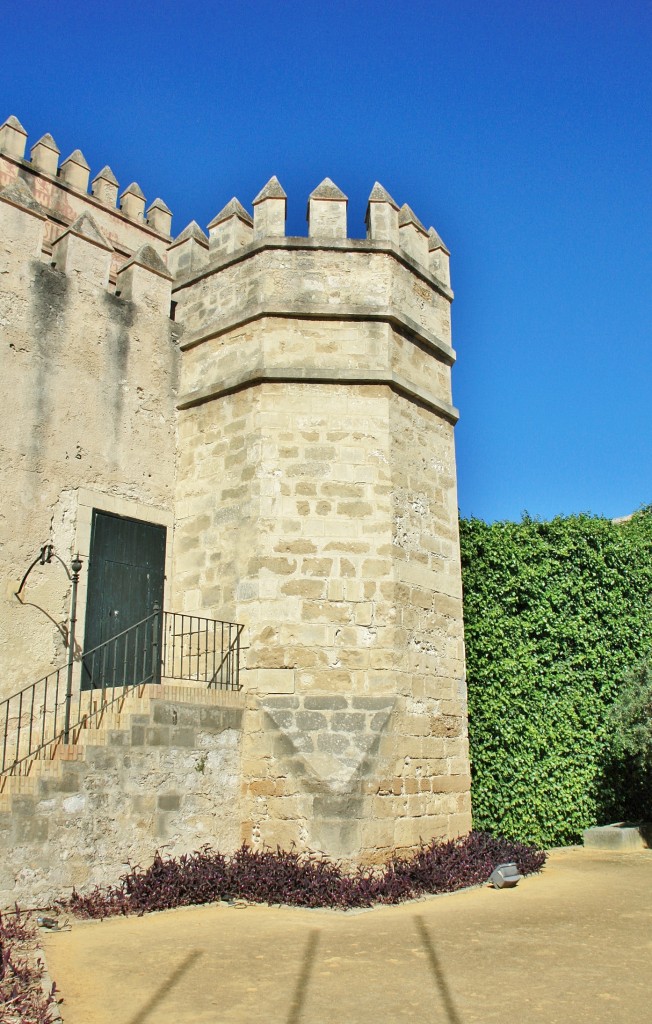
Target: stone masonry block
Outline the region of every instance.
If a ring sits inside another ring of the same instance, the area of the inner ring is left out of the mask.
[[[181,805],[181,797],[179,794],[172,793],[168,794],[159,794],[157,798],[157,805],[160,810],[165,811],[178,810]]]
[[[314,695],[316,696],[306,696],[304,700],[304,706],[306,710],[342,710],[348,707],[347,697],[339,696]]]
[[[187,726],[191,727],[199,725],[200,719],[200,710],[197,706],[167,703],[168,702],[152,701],[152,720],[154,724],[177,726]]]
[[[332,719],[333,729],[340,731],[353,732],[364,730],[367,723],[365,714],[360,712],[335,712]]]
[[[166,726],[149,726],[145,728],[145,744],[151,746],[170,746],[170,727]]]
[[[314,730],[327,728],[328,723],[325,715],[316,711],[298,711],[296,714],[296,727],[300,730]]]

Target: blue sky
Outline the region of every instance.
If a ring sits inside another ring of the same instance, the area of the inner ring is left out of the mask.
[[[458,0],[404,3],[359,1],[304,2],[119,0],[110,5],[26,0],[1,6],[0,121],[13,112],[28,130],[28,148],[45,132],[52,132],[64,156],[79,146],[95,173],[108,162],[123,187],[136,179],[150,201],[160,195],[173,210],[175,235],[193,218],[204,226],[235,193],[246,206],[273,173],[288,191],[288,234],[305,234],[306,195],[327,175],[349,195],[349,235],[363,237],[366,200],[375,179],[441,233],[452,252],[455,401],[462,413],[456,436],[461,514],[491,520],[585,512],[617,517],[652,501],[650,393],[652,374],[651,228],[652,152],[652,4],[647,0]]]

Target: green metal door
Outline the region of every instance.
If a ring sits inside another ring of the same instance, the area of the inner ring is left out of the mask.
[[[93,514],[88,579],[82,682],[84,688],[127,686],[143,681],[160,681],[160,668],[156,652],[160,647],[160,615],[157,623],[144,621],[158,608],[162,613],[163,602],[166,532],[165,527],[94,510]]]

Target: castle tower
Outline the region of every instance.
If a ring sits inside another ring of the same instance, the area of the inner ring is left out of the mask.
[[[456,836],[471,828],[461,592],[453,429],[458,415],[451,402],[450,292],[445,247],[434,231],[430,235],[409,207],[400,208],[378,183],[368,199],[366,240],[347,238],[347,197],[328,178],[309,195],[307,238],[284,236],[286,194],[274,177],[253,201],[253,219],[235,197],[211,223],[208,255],[200,238],[191,242],[205,254],[181,263],[173,288],[176,320],[182,327],[173,602],[182,611],[244,622],[247,634],[243,680],[248,699],[243,746],[243,838],[255,844],[316,849],[341,858],[375,860],[434,836]]]
[[[207,842],[227,852],[241,842],[317,850],[349,860],[373,861],[432,838],[462,835],[471,826],[455,466],[451,368],[449,253],[440,237],[376,183],[368,199],[365,240],[347,238],[347,196],[327,178],[309,195],[307,237],[285,237],[287,193],[273,177],[246,208],[234,196],[203,231],[194,221],[172,239],[172,214],[163,199],[148,200],[135,181],[123,188],[107,165],[95,174],[78,148],[63,160],[52,134],[27,147],[27,133],[15,116],[0,124],[0,267],[2,423],[0,446],[6,514],[0,521],[0,708],[11,709],[25,686],[58,671],[69,657],[70,584],[64,568],[78,551],[82,560],[74,666],[107,635],[107,643],[158,607],[169,626],[178,611],[244,625],[242,691],[207,689],[207,681],[162,658],[163,688],[154,680],[137,700],[159,702],[146,729],[138,711],[111,743],[74,764],[85,809],[74,823],[62,805],[40,825],[61,846],[61,885],[78,884],[71,871],[83,862],[88,883],[114,880],[97,823],[115,837],[114,862],[146,861],[163,842],[170,853],[188,852]],[[22,822],[42,813],[36,802],[24,820],[18,805],[0,857],[12,888],[8,851],[38,867],[44,885],[51,868],[47,844],[18,837]],[[110,786],[115,812],[100,810],[106,780],[96,774],[105,756],[117,769]],[[5,716],[5,737],[25,723],[22,704]],[[61,560],[47,565],[33,561],[47,543]],[[155,771],[150,793],[140,793],[145,763]],[[75,847],[75,825],[97,837]],[[29,587],[19,591],[31,564]]]

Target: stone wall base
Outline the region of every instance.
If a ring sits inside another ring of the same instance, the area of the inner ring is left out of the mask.
[[[8,779],[0,798],[0,908],[18,903],[27,908],[42,907],[75,888],[82,890],[117,882],[128,864],[149,864],[157,850],[166,855],[179,855],[209,844],[226,852],[234,850],[240,842],[240,756],[243,704],[240,694],[212,694],[180,687],[159,687],[160,698],[131,698],[128,711],[107,716],[100,728],[86,732],[82,746],[64,749],[56,759],[34,762],[29,776]]]

